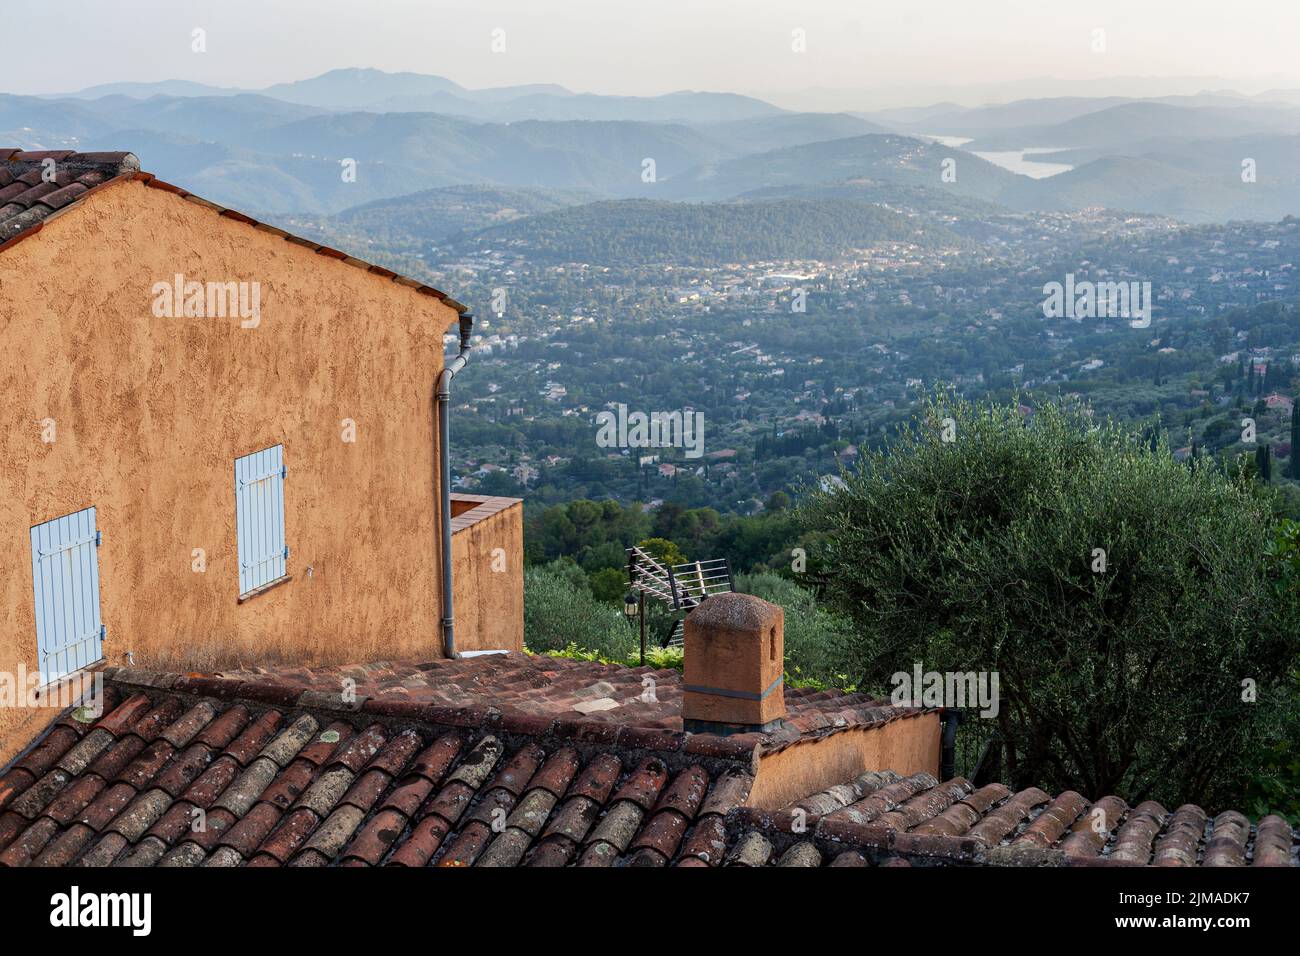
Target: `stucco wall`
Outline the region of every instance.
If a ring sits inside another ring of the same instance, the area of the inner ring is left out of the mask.
[[[453,521],[452,558],[456,648],[458,652],[476,650],[523,650],[523,507],[518,500],[498,498],[473,510],[462,510]],[[465,503],[453,501],[453,512]]]
[[[31,525],[94,505],[104,538],[99,556],[106,657],[116,663],[130,650],[137,664],[202,667],[208,661],[439,656],[439,517],[435,506],[433,388],[442,366],[442,336],[457,314],[442,302],[138,182],[103,190],[0,255],[0,528],[0,605],[8,612],[0,643],[0,670],[37,666],[29,532]],[[233,459],[282,442],[287,468],[285,519],[292,580],[240,604],[237,572]],[[155,318],[151,287],[180,273],[193,281],[260,282],[262,319],[257,329],[241,328],[238,318]],[[356,442],[342,441],[343,418],[356,422]],[[206,572],[191,570],[196,547],[206,551]],[[55,420],[56,441],[42,441],[43,419]],[[0,731],[23,717],[0,713]]]
[[[865,771],[891,769],[904,776],[919,772],[938,774],[941,754],[940,713],[931,712],[863,728],[843,730],[820,739],[802,742],[760,758],[758,774],[746,804],[762,809],[775,810],[803,797],[850,780]]]

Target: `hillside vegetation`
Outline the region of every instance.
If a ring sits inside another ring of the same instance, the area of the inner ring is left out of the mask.
[[[533,259],[588,262],[594,264],[726,262],[748,260],[832,258],[881,241],[906,242],[932,248],[960,246],[964,241],[942,226],[918,223],[894,211],[860,202],[794,199],[759,202],[689,204],[636,200],[598,202],[529,217],[478,232],[469,242],[486,247],[522,247]]]

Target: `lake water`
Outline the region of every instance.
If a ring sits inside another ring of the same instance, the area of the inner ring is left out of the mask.
[[[1054,152],[1058,149],[1042,147],[1011,151],[974,151],[975,155],[1012,172],[1038,179],[1045,178],[1072,170],[1074,166],[1067,164],[1038,162],[1028,159],[1030,155]]]
[[[1033,155],[1059,151],[1059,147],[1031,147],[1026,149],[1007,151],[974,151],[974,155],[1019,175],[1025,175],[1036,179],[1045,178],[1069,171],[1075,167],[1069,164],[1036,162],[1027,158]],[[921,137],[952,148],[960,148],[973,140],[968,137],[937,135],[926,135]]]

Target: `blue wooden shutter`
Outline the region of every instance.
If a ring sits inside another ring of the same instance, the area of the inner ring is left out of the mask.
[[[39,667],[42,685],[101,660],[103,654],[104,628],[101,617],[98,563],[98,548],[101,539],[96,527],[96,510],[93,507],[31,527],[34,598]]]
[[[236,459],[235,464],[235,484],[240,596],[245,595],[285,576],[289,551],[286,545],[284,488],[286,473],[283,458],[283,445],[277,446]]]

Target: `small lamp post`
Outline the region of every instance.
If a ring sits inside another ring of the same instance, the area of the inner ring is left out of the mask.
[[[624,599],[623,613],[630,626],[634,618],[639,618],[640,642],[640,664],[645,665],[645,651],[646,643],[645,636],[644,591],[628,591]]]

